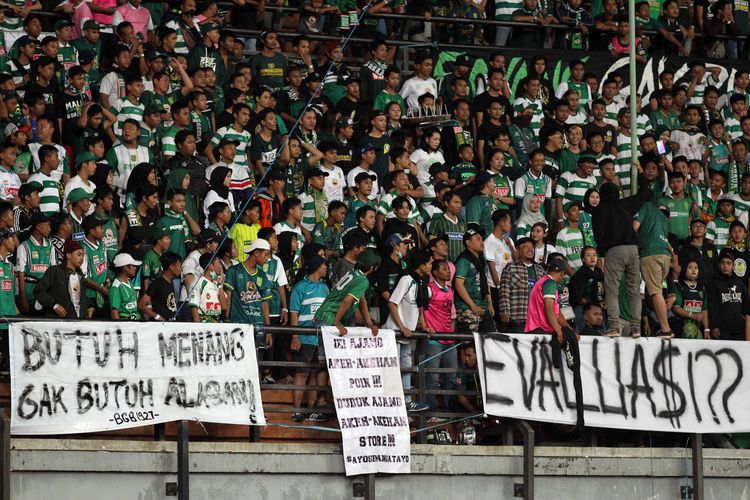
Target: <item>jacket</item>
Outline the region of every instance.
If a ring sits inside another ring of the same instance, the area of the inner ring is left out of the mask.
[[[720,273],[716,273],[709,286],[709,298],[708,302],[710,327],[712,329],[717,328],[723,331],[734,333],[745,333],[745,319],[743,315],[747,313],[748,291],[742,279],[734,275],[726,276]]]
[[[506,266],[502,272],[499,291],[499,314],[504,315],[509,315],[512,321],[521,322],[525,322],[531,290],[535,282],[531,283],[528,278],[527,267],[520,261],[513,261]],[[534,262],[536,272],[537,280],[541,279],[545,275],[545,271],[540,264]]]
[[[37,284],[34,290],[35,299],[42,305],[44,313],[52,317],[58,317],[53,309],[56,304],[60,305],[66,309],[67,313],[67,318],[76,319],[82,319],[87,318],[87,309],[92,306],[86,296],[85,278],[80,269],[76,271],[78,275],[81,288],[80,293],[80,315],[76,315],[75,309],[69,293],[69,278],[72,273],[64,264],[49,267]]]
[[[585,299],[589,302],[601,302],[600,297],[604,284],[604,273],[598,266],[591,270],[586,266],[582,266],[572,277],[568,286],[570,297],[570,306],[575,307],[581,305],[581,300]]]
[[[648,181],[643,174],[639,174],[638,180],[639,184],[639,189],[637,194],[620,200],[618,187],[612,183],[603,183],[600,189],[601,202],[598,206],[589,208],[592,215],[592,222],[597,249],[603,254],[615,246],[628,245],[638,245],[638,237],[636,232],[633,228],[633,218],[643,204],[653,199],[652,190],[648,188]]]

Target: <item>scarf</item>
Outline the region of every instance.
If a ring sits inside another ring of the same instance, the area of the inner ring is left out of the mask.
[[[84,94],[84,89],[78,89],[71,84],[69,80],[66,80],[64,84],[64,90],[76,96],[79,96]]]
[[[480,293],[484,298],[489,292],[488,283],[485,270],[486,266],[486,261],[483,255],[477,256],[467,249],[460,254],[456,260],[456,262],[463,257],[473,264],[479,273],[480,283]]]
[[[181,220],[183,223],[183,231],[186,238],[189,234],[189,227],[186,221],[184,214],[178,213],[166,206],[165,211],[165,215],[172,218]]]

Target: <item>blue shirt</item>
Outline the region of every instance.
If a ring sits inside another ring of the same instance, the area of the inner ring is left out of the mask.
[[[291,313],[298,313],[298,326],[316,326],[313,320],[316,311],[329,294],[329,289],[322,281],[316,282],[306,277],[294,286],[291,293],[290,304],[289,308]],[[299,338],[302,344],[318,345],[318,340],[317,335],[300,335]]]

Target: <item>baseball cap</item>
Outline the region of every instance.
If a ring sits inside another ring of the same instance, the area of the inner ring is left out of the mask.
[[[378,266],[381,264],[381,258],[373,249],[368,249],[363,252],[357,257],[357,263],[361,270],[362,269],[369,270],[370,268]]]
[[[17,44],[19,47],[31,44],[35,44],[38,43],[27,35],[22,35],[24,36],[19,37],[17,41]]]
[[[20,131],[19,127],[15,124],[15,123],[11,122],[6,125],[4,130],[5,136],[6,137],[8,137]]]
[[[51,220],[48,216],[41,212],[37,212],[32,215],[32,216],[29,224],[32,229],[36,226],[45,222],[49,222]]]
[[[573,201],[569,201],[565,203],[564,207],[563,207],[565,212],[566,212],[571,208],[575,206],[577,206],[580,210],[582,207],[582,205],[581,201],[575,200]]]
[[[285,173],[280,170],[276,168],[271,168],[267,173],[267,177],[269,181],[272,180],[286,180],[286,176]]]
[[[730,201],[733,205],[735,200],[734,200],[731,193],[724,193],[719,197],[718,202],[719,203],[723,202],[724,201]]]
[[[92,214],[85,217],[82,222],[82,227],[84,232],[87,232],[94,228],[105,224],[107,222],[102,219],[93,214]]]
[[[441,236],[432,238],[428,243],[428,248],[432,251],[439,241],[443,241],[447,244],[449,242],[449,238],[448,234],[444,234]]]
[[[56,31],[65,27],[73,27],[76,25],[69,19],[61,19],[55,22],[54,29]]]
[[[484,170],[477,172],[475,182],[475,186],[479,189],[498,174],[494,173]]]
[[[200,238],[201,242],[205,245],[216,242],[220,241],[221,237],[220,233],[212,229],[204,228],[200,233]]]
[[[309,169],[305,172],[305,178],[308,180],[313,177],[321,176],[326,177],[330,176],[329,175],[328,173],[317,167]]]
[[[597,160],[596,159],[596,155],[590,152],[585,152],[580,155],[580,156],[578,160],[578,164],[584,163],[587,162],[596,164]]]
[[[370,143],[365,143],[367,144],[362,145],[359,150],[360,154],[363,154],[370,151],[377,151],[376,147]]]
[[[410,235],[404,235],[396,233],[389,235],[385,243],[387,248],[392,248],[403,242],[404,243],[413,241]]]
[[[76,157],[75,162],[76,168],[80,167],[80,165],[86,162],[92,161],[96,161],[96,158],[92,152],[88,151],[80,152]]]
[[[369,119],[370,117],[370,121],[380,116],[386,116],[385,112],[381,110],[373,110],[370,114]]]
[[[231,144],[235,145],[236,147],[240,145],[240,141],[238,140],[233,140],[225,138],[224,138],[219,141],[218,148],[220,149],[225,146]]]
[[[309,72],[305,77],[303,81],[305,83],[317,81],[321,81],[321,78],[319,74],[315,72]]]
[[[470,63],[468,55],[464,54],[458,56],[455,62],[456,67],[457,66],[470,66]]]
[[[345,117],[341,117],[336,123],[336,130],[353,126],[354,122],[350,119],[352,118]]]
[[[153,242],[163,238],[164,237],[169,235],[169,234],[164,228],[158,227],[154,227],[151,232],[151,241]]]
[[[357,184],[367,179],[369,179],[373,181],[377,181],[377,176],[373,174],[371,174],[367,172],[361,172],[355,176],[354,180],[355,184]]]
[[[557,272],[564,272],[567,266],[565,260],[558,258],[553,258],[547,263],[547,267],[548,271]]]
[[[84,50],[80,52],[79,53],[79,63],[82,65],[86,64],[91,63],[94,61],[96,56],[94,52],[89,50]]]
[[[75,188],[69,193],[68,198],[68,203],[72,204],[84,199],[93,199],[94,194],[89,192],[82,188]]]
[[[40,192],[43,190],[43,186],[36,182],[30,182],[23,184],[19,187],[18,194],[19,198],[22,199],[26,196],[30,195],[34,192]]]
[[[245,250],[245,254],[249,254],[256,250],[271,250],[270,243],[266,240],[261,238],[257,238],[259,239],[254,240],[250,246],[250,247]]]
[[[87,30],[97,30],[101,29],[101,27],[98,22],[92,19],[88,19],[90,20],[85,21],[82,27],[82,29]]]
[[[156,49],[151,48],[147,50],[146,50],[144,54],[145,57],[147,61],[150,61],[160,57],[167,57],[167,54],[164,53]]]
[[[67,254],[72,253],[78,250],[83,250],[81,246],[78,242],[68,239],[70,240],[66,240],[64,244],[63,249],[64,254]]]
[[[361,83],[360,79],[358,78],[347,75],[343,77],[343,82],[342,82],[344,86],[348,85],[352,83]]]
[[[130,265],[139,266],[142,262],[134,259],[130,254],[126,253],[121,253],[116,255],[114,259],[113,264],[115,268],[121,268]]]
[[[469,224],[467,230],[463,236],[463,240],[464,244],[472,237],[478,234],[484,239],[486,233],[479,225],[475,224]]]
[[[161,114],[165,113],[167,111],[161,105],[151,104],[145,108],[144,115]]]
[[[697,217],[692,219],[690,224],[691,226],[696,223],[700,223],[706,226],[707,224],[705,220],[699,217]]]
[[[208,33],[213,30],[219,30],[220,26],[219,25],[215,23],[209,22],[210,23],[203,24],[201,27],[201,34],[204,36]]]
[[[305,263],[305,273],[309,275],[318,270],[322,265],[326,263],[325,259],[319,255],[315,254],[308,259]]]

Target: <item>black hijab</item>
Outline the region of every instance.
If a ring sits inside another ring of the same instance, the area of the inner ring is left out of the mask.
[[[215,168],[211,174],[210,179],[210,185],[211,189],[217,193],[222,199],[228,199],[229,195],[229,188],[224,185],[224,181],[226,176],[230,174],[230,170],[228,167],[220,166]]]

